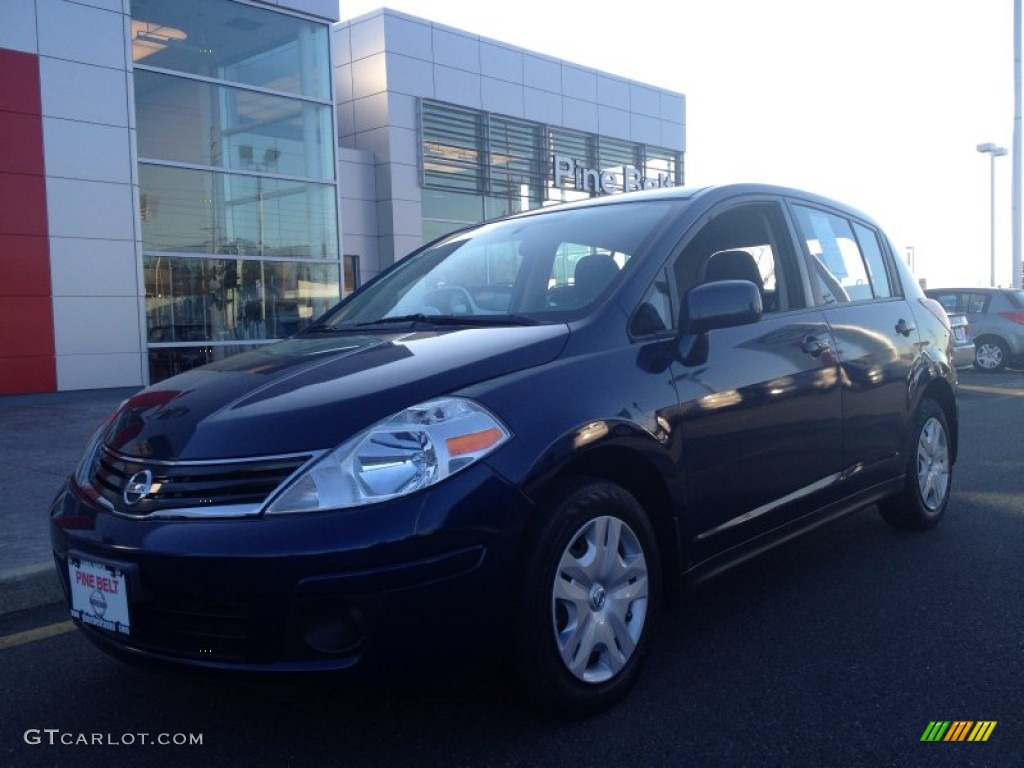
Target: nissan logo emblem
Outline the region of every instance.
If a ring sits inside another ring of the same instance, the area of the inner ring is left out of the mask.
[[[123,493],[123,499],[126,505],[131,506],[137,503],[150,493],[153,485],[153,476],[151,470],[144,470],[133,475],[129,478]]]

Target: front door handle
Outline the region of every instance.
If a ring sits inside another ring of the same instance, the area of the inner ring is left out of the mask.
[[[916,330],[916,326],[908,324],[905,320],[901,318],[895,328],[896,332],[908,338],[912,332]]]
[[[806,337],[802,343],[802,351],[810,355],[815,358],[819,357],[830,349],[830,345],[829,341],[816,336],[811,335]]]

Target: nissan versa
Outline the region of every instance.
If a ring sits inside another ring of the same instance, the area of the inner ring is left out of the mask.
[[[948,507],[958,434],[957,381],[946,312],[921,291],[879,228],[862,214],[818,196],[770,186],[736,185],[716,188],[653,190],[536,210],[452,234],[405,258],[288,340],[169,378],[128,399],[99,429],[50,511],[53,548],[72,616],[94,644],[126,660],[240,672],[380,674],[409,664],[427,669],[442,655],[495,662],[536,706],[567,715],[593,713],[617,701],[637,679],[659,608],[705,577],[826,521],[873,504],[898,529],[931,529]]]

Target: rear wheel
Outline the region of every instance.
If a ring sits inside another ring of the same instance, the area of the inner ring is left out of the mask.
[[[914,421],[911,446],[904,489],[899,495],[879,503],[879,507],[884,519],[896,528],[907,530],[921,530],[933,528],[943,516],[950,497],[952,478],[952,460],[946,416],[941,407],[933,399],[925,399],[919,408]]]
[[[977,370],[985,372],[998,372],[1004,370],[1009,358],[1009,349],[1006,343],[997,337],[984,337],[975,341],[975,357],[974,366]]]
[[[517,681],[530,702],[548,712],[565,717],[575,717],[597,713],[618,701],[636,681],[649,644],[652,623],[660,597],[660,568],[654,534],[648,518],[635,498],[619,485],[591,479],[573,484],[555,505],[533,536],[533,548],[525,565],[523,598],[519,613],[516,658]]]

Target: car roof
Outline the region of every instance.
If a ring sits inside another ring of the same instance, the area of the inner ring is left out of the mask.
[[[791,198],[840,210],[867,222],[875,223],[871,217],[851,205],[807,190],[777,185],[744,182],[718,185],[666,187],[587,199],[529,210],[515,215],[515,217],[537,215],[553,211],[621,204],[641,200],[699,200],[709,207],[719,202],[738,196],[765,196]]]

